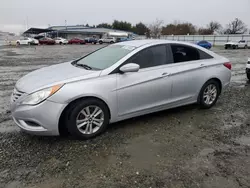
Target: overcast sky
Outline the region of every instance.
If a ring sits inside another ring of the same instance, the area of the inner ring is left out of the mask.
[[[25,22],[28,17],[28,27],[48,27],[48,25],[65,25],[65,19],[68,25],[81,24],[87,24],[91,25],[105,22],[112,23],[113,19],[128,21],[134,24],[141,21],[147,24],[152,22],[157,18],[163,20],[165,25],[175,20],[184,21],[188,21],[198,26],[205,26],[209,21],[214,20],[219,21],[223,26],[236,17],[242,19],[250,28],[250,0],[168,0],[89,0],[6,0],[0,0],[0,30],[13,32],[17,33],[26,30]]]

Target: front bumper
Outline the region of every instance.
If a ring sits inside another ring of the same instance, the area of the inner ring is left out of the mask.
[[[53,136],[59,135],[59,119],[61,114],[63,110],[66,106],[66,104],[61,104],[57,103],[47,100],[45,100],[45,101],[37,105],[32,106],[28,105],[22,105],[14,103],[11,104],[11,111],[14,122],[25,132],[36,135]]]

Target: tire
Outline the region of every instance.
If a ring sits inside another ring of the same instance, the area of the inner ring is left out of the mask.
[[[110,41],[110,44],[113,44],[114,42],[115,41]]]
[[[20,44],[20,42],[17,42],[18,47]]]
[[[99,41],[99,44],[103,44],[103,41]]]
[[[58,43],[61,45],[62,45],[62,42]]]
[[[227,45],[226,47],[225,45],[225,49],[228,49]]]
[[[250,73],[247,73],[247,77],[250,82]]]
[[[73,103],[73,105],[69,108],[68,109],[65,115],[66,115],[66,127],[68,131],[74,138],[81,139],[88,139],[93,138],[102,133],[106,129],[108,124],[109,124],[109,112],[108,108],[105,103],[99,100],[95,99],[86,99],[82,100],[76,102],[78,103]],[[99,117],[102,121],[102,125],[98,126],[94,123],[91,123],[95,121],[93,115],[92,117],[88,117],[83,114],[88,114],[86,108],[89,107],[89,111],[91,115],[94,114],[94,109],[97,108],[99,113],[101,109],[101,113],[96,116],[97,120]],[[84,125],[80,128],[77,127],[77,119],[78,121],[82,121],[84,122],[79,122],[79,125],[83,123],[85,123],[85,125]],[[84,133],[87,129],[88,133]],[[92,126],[92,134],[91,131],[90,126],[91,128]],[[84,109],[84,113],[80,113],[83,111]],[[88,119],[84,121],[83,119]]]
[[[216,101],[217,102],[220,92],[220,87],[218,81],[214,80],[210,80],[206,82],[201,89],[200,92],[198,100],[198,102],[201,108],[206,109],[208,109],[215,105]],[[210,88],[210,86],[212,90],[211,91],[215,90],[214,93],[216,94],[211,94],[209,90]],[[208,99],[205,96],[206,93],[208,93],[208,97],[209,97],[208,101],[205,101]]]
[[[247,49],[248,49],[248,46],[246,44],[244,48]]]

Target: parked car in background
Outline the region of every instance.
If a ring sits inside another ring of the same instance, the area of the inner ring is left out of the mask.
[[[18,40],[16,42],[17,45],[38,45],[39,43],[40,42],[36,39],[27,37],[23,37]]]
[[[230,82],[231,74],[231,64],[229,60],[208,50],[193,44],[183,42],[160,40],[135,40],[109,45],[76,60],[43,68],[30,73],[18,80],[15,86],[11,99],[11,112],[14,120],[17,125],[26,132],[39,135],[58,135],[66,132],[77,138],[86,139],[94,137],[103,132],[109,123],[117,122],[122,120],[188,104],[197,103],[203,108],[210,108],[216,104],[218,98]]]
[[[85,40],[78,38],[73,38],[67,42],[69,43],[67,44],[86,44]]]
[[[47,37],[46,37],[39,39],[39,43],[42,45],[45,45],[43,44],[48,45],[54,45],[55,44],[55,40],[52,39]]]
[[[98,41],[96,38],[86,38],[84,39],[86,43],[96,44]]]
[[[56,43],[56,44],[60,44],[60,45],[64,44],[68,44],[68,40],[60,37],[58,37],[54,39]]]
[[[250,58],[248,58],[248,61],[246,67],[246,74],[248,79],[250,80]]]
[[[116,42],[116,38],[114,37],[109,37],[100,39],[99,40],[98,42],[100,43],[98,44],[109,43],[111,44]]]
[[[226,43],[225,45],[225,49],[231,49],[229,48],[234,49],[242,48],[247,49],[248,48],[248,44],[246,40],[241,40],[237,42],[233,42],[231,41]]]
[[[133,40],[132,38],[124,37],[118,37],[116,40],[116,42],[123,42]]]
[[[207,49],[211,49],[212,45],[212,44],[207,41],[204,40],[202,41],[197,42],[197,46],[198,45],[202,47]]]

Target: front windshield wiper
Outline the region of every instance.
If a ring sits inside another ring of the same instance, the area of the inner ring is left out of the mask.
[[[82,67],[86,69],[87,70],[92,70],[93,68],[85,64],[79,64],[75,63],[75,66]]]

